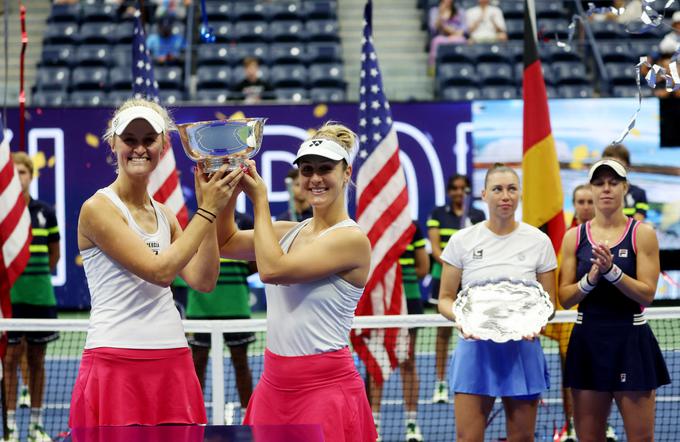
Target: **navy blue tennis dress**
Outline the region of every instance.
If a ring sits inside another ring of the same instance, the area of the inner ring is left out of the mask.
[[[595,288],[578,305],[578,317],[568,345],[565,370],[565,387],[598,391],[648,391],[670,383],[670,377],[657,341],[644,316],[643,309],[638,303],[626,296],[606,279],[600,278]],[[636,249],[635,236],[640,223],[630,218],[625,231],[620,240],[610,248],[614,261],[628,277],[636,278]],[[590,231],[590,221],[579,226],[577,233],[577,244],[576,253],[577,263],[576,280],[582,278],[591,268],[593,240]]]

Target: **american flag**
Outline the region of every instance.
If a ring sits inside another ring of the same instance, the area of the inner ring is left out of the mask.
[[[359,150],[355,165],[358,170],[356,219],[359,225],[368,236],[372,245],[371,270],[364,292],[356,311],[356,315],[397,315],[406,313],[406,308],[398,259],[411,240],[414,232],[408,205],[408,196],[405,178],[400,162],[397,136],[393,125],[389,103],[384,95],[381,76],[372,36],[372,3],[368,0],[364,13],[364,30],[362,42],[362,67],[360,75]],[[378,385],[382,385],[392,371],[406,357],[407,329],[359,330],[351,336],[353,345]]]
[[[161,157],[161,161],[150,177],[148,189],[154,199],[166,205],[176,216],[181,226],[185,227],[188,222],[188,212],[185,204],[174,155],[171,145],[171,140],[169,136],[165,140],[169,147]],[[132,65],[133,83],[133,92],[136,98],[146,98],[156,102],[160,101],[157,83],[154,78],[153,67],[148,49],[146,48],[145,35],[139,13],[135,17],[134,35],[132,46],[133,61]]]
[[[0,256],[0,311],[1,317],[11,317],[10,288],[23,271],[30,257],[29,247],[32,239],[30,214],[26,205],[18,175],[15,170],[14,164],[10,155],[9,142],[5,136],[1,118],[0,121],[0,245],[2,249]]]

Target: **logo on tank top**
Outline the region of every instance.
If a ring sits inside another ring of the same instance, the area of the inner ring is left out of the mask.
[[[618,257],[623,258],[627,258],[628,256],[628,249],[619,249],[618,253]]]
[[[149,248],[157,255],[159,254],[160,245],[159,242],[155,241],[150,241],[146,243]]]
[[[481,260],[483,257],[483,249],[479,248],[475,248],[474,250],[473,248],[473,259]]]
[[[625,383],[626,381],[626,373],[621,373],[620,376],[620,381],[621,383]]]

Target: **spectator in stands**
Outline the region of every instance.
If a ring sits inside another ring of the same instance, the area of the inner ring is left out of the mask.
[[[287,175],[287,179],[290,178],[292,187],[292,195],[288,195],[292,200],[295,212],[293,217],[290,210],[290,205],[289,203],[289,209],[275,217],[277,221],[295,221],[299,222],[312,217],[313,215],[313,211],[311,206],[305,197],[303,190],[300,184],[299,168],[292,168]]]
[[[572,201],[574,208],[574,215],[572,220],[571,227],[576,226],[588,221],[594,217],[594,212],[592,190],[589,184],[580,184],[574,189]]]
[[[183,20],[186,16],[187,7],[192,4],[192,0],[151,0],[149,3],[155,7],[155,17],[158,19],[169,13],[179,19]]]
[[[467,30],[465,16],[465,11],[455,5],[454,0],[441,0],[438,7],[432,7],[429,14],[429,28],[432,38],[430,47],[429,62],[430,71],[433,73],[435,64],[435,60],[437,49],[441,44],[452,43],[463,43],[467,40],[465,34]]]
[[[119,18],[124,20],[128,19],[132,19],[137,10],[137,0],[105,0],[105,3],[115,5],[117,6],[117,11]]]
[[[647,200],[646,192],[641,188],[630,183],[630,180],[628,183],[628,189],[624,199],[624,214],[637,220],[642,221],[646,218],[646,214],[649,207]],[[622,144],[613,144],[606,147],[602,154],[602,158],[612,158],[617,160],[625,166],[627,170],[630,168],[630,154],[627,148]]]
[[[606,7],[605,12],[592,14],[588,17],[590,21],[601,22],[607,21],[616,22],[625,25],[634,21],[639,21],[642,13],[642,5],[640,0],[613,0],[610,4],[596,7]],[[590,3],[588,3],[584,8],[588,8]],[[608,6],[615,8],[616,12],[610,8]]]
[[[215,289],[207,294],[190,288],[188,292],[187,305],[187,319],[211,320],[216,319],[249,319],[251,315],[250,302],[250,294],[247,277],[256,271],[255,265],[250,265],[248,261],[220,258],[220,273]],[[251,332],[224,333],[224,343],[229,347],[236,385],[242,411],[245,412],[253,390],[252,375],[248,362],[248,347],[250,343],[255,342],[255,334]],[[205,390],[205,377],[211,346],[211,337],[209,333],[196,333],[189,339],[195,368],[201,387]],[[235,212],[235,221],[240,230],[253,229],[253,221],[251,217],[239,212]],[[233,424],[235,407],[229,402],[225,407],[225,417],[227,426]]]
[[[267,98],[267,95],[272,89],[268,82],[263,80],[258,59],[254,57],[246,57],[243,62],[245,78],[235,86],[235,91],[243,94],[243,98],[246,103],[255,103]]]
[[[489,0],[478,0],[479,5],[471,8],[466,11],[466,20],[470,43],[493,43],[501,41],[507,41],[506,25],[502,11],[497,6],[491,5]]]
[[[56,301],[51,279],[51,273],[55,268],[60,258],[60,236],[54,209],[45,202],[33,199],[28,192],[34,173],[33,162],[25,152],[14,152],[12,156],[31,218],[32,236],[29,263],[10,290],[13,318],[35,318],[48,319],[57,318]],[[9,432],[9,441],[18,441],[19,434],[15,418],[17,387],[17,367],[25,351],[28,364],[28,379],[24,379],[31,397],[28,440],[34,442],[52,442],[50,438],[43,428],[42,419],[42,405],[45,380],[45,357],[47,344],[58,339],[60,335],[54,331],[40,332],[9,332],[7,352],[4,361],[4,379],[8,394],[7,407],[7,424]]]
[[[680,46],[680,11],[675,11],[672,16],[672,25],[671,23],[672,30],[670,33],[666,34],[659,45],[659,48],[662,53],[668,53],[672,54],[677,51]]]
[[[443,262],[441,257],[442,251],[446,246],[453,235],[461,229],[476,224],[485,220],[484,212],[470,206],[469,195],[471,191],[471,184],[467,176],[456,174],[449,178],[447,185],[447,195],[451,204],[435,208],[427,221],[428,235],[432,250],[433,264],[431,268],[430,303],[437,306],[440,289],[440,280]],[[448,403],[449,398],[446,377],[446,371],[448,359],[448,350],[452,331],[451,327],[437,327],[437,334],[435,348],[435,360],[437,381],[432,399],[434,403]]]
[[[176,64],[176,62],[181,61],[186,43],[183,36],[173,32],[173,26],[175,18],[172,14],[166,14],[159,18],[157,26],[158,31],[147,36],[147,47],[155,63],[160,64]]]

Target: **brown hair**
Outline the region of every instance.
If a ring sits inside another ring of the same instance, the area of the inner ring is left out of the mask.
[[[576,203],[575,202],[576,193],[580,190],[581,190],[585,189],[590,190],[591,186],[589,183],[584,183],[586,184],[581,184],[575,187],[572,194],[572,203]]]
[[[630,165],[630,153],[628,149],[622,144],[611,144],[605,148],[602,153],[602,158],[611,158],[618,159],[627,169]]]
[[[34,171],[34,166],[32,161],[30,157],[26,153],[21,151],[11,153],[12,159],[14,164],[18,164],[23,165],[29,170],[31,177],[33,177]]]
[[[496,163],[487,170],[484,182],[484,188],[486,188],[488,183],[489,177],[494,174],[499,173],[511,173],[517,178],[518,182],[520,181],[519,176],[515,170],[507,166],[503,163]]]

